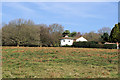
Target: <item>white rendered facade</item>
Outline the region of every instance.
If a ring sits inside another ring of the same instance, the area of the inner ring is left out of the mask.
[[[71,39],[61,39],[61,46],[70,45],[74,44],[73,43],[73,40]]]

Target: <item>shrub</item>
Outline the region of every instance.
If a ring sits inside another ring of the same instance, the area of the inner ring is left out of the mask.
[[[63,45],[65,46],[61,46],[64,47],[72,47],[69,45]]]
[[[98,42],[91,41],[89,42],[75,42],[73,43],[73,47],[77,47],[90,48],[94,48],[99,47],[98,44]]]
[[[112,49],[116,49],[117,48],[116,44],[98,44],[98,42],[91,41],[89,42],[74,42],[72,46],[75,47],[88,48],[99,48]]]
[[[116,49],[117,47],[117,45],[115,44],[104,44],[104,47],[102,48],[109,49]]]

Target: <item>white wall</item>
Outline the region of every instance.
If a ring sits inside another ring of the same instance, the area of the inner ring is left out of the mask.
[[[68,45],[72,45],[73,44],[73,40],[69,39],[61,39],[61,46]],[[69,41],[70,41],[70,42],[69,43]]]
[[[76,42],[83,41],[87,41],[85,38],[81,37],[77,39],[76,38]]]

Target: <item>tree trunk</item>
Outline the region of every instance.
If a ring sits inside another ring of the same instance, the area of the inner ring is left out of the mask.
[[[20,43],[19,39],[17,42],[17,47],[19,47]]]

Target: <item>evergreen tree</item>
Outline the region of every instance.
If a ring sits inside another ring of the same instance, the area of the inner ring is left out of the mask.
[[[115,25],[112,30],[110,36],[110,41],[113,42],[120,42],[120,25],[119,27],[120,24],[115,24]]]
[[[104,33],[101,37],[103,41],[109,41],[109,35],[106,31],[106,33]]]
[[[70,36],[70,31],[69,30],[65,30],[62,34],[64,38],[66,35]]]
[[[70,32],[70,37],[75,37],[77,34],[77,32],[72,32],[71,34]]]

